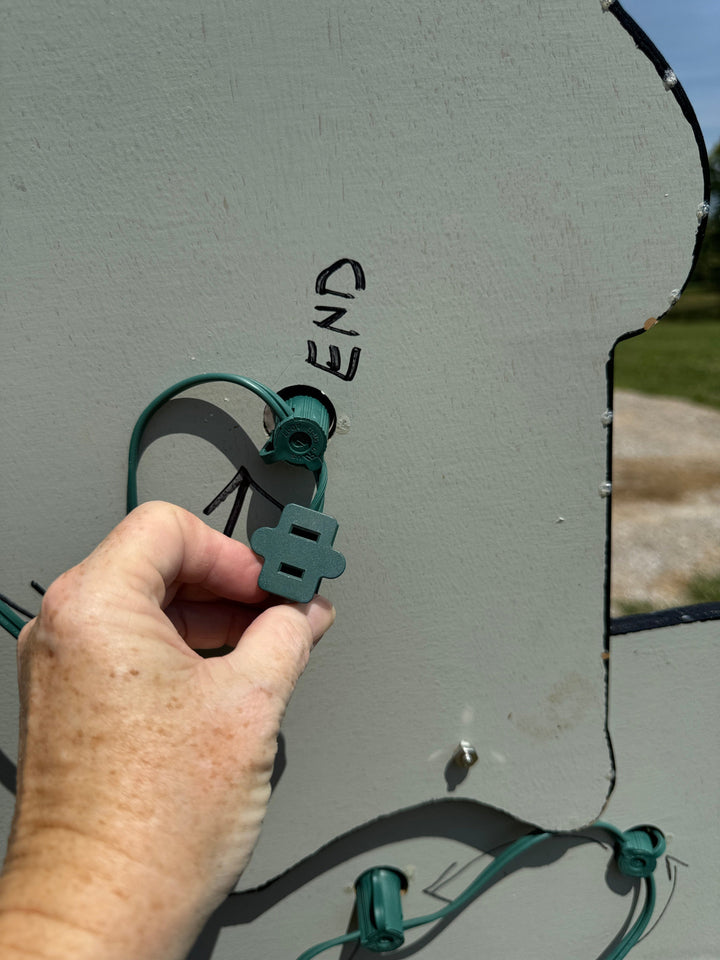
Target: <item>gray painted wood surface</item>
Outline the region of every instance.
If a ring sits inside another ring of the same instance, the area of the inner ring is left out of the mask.
[[[720,625],[708,621],[613,638],[610,673],[610,725],[617,758],[618,784],[603,817],[625,829],[648,821],[667,833],[667,855],[657,868],[657,926],[631,951],[632,960],[716,960],[720,933],[716,906],[720,897],[718,817],[720,719],[717,708],[717,678],[720,667]],[[207,929],[190,960],[207,960],[214,944],[213,960],[235,960],[238,956],[294,958],[307,946],[345,931],[353,908],[352,883],[364,868],[386,862],[407,870],[411,879],[403,910],[408,918],[428,913],[459,894],[489,861],[488,853],[526,831],[528,827],[490,808],[462,801],[419,808],[358,833],[353,843],[336,846],[260,894],[247,894],[231,899]],[[427,927],[408,935],[413,947],[397,956],[419,955],[425,960],[532,957],[541,960],[599,959],[636,910],[637,885],[616,874],[611,849],[560,838],[519,861],[519,866],[433,937],[427,938]],[[369,958],[371,953],[328,951],[329,958]],[[583,836],[607,840],[588,829]]]
[[[432,801],[477,801],[478,821],[514,829],[490,808],[551,828],[578,828],[599,816],[614,777],[607,740],[603,653],[606,562],[606,363],[615,339],[663,312],[690,270],[704,183],[693,131],[654,67],[599,2],[399,3],[159,2],[109,7],[75,1],[8,6],[3,56],[3,174],[5,327],[0,425],[4,457],[2,589],[31,606],[30,577],[45,583],[83,556],[122,515],[126,444],[138,413],[163,388],[193,373],[219,370],[252,376],[275,388],[299,381],[326,389],[344,425],[330,444],[328,509],[341,523],[336,545],[348,555],[347,573],[326,589],[339,609],[338,624],[317,650],[284,724],[286,759],[261,842],[241,887],[260,885],[370,820]],[[243,463],[281,499],[310,497],[305,475],[261,466],[254,450],[264,439],[261,404],[229,386],[196,390],[157,416],[140,470],[141,496],[174,500],[198,514]],[[283,945],[257,954],[281,957],[346,927],[348,899],[325,901],[318,888],[303,887],[252,925],[258,946],[283,928]],[[348,266],[332,278],[355,299],[316,294],[316,275],[343,256],[362,264],[366,288],[354,291]],[[3,735],[10,754],[15,740],[13,652],[2,647]],[[451,792],[445,768],[460,737],[473,741],[481,759]],[[358,337],[319,328],[317,305],[348,308],[339,325]],[[348,382],[327,371],[331,345],[347,371],[352,348],[361,350],[356,375]],[[267,521],[267,510],[253,500],[247,526]],[[229,957],[248,932],[223,932]],[[434,866],[456,855],[454,847],[422,861]],[[317,345],[317,368],[307,362],[309,339]],[[294,934],[298,911],[309,915]]]

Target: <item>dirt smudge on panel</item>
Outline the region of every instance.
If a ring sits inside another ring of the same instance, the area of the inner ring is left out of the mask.
[[[544,741],[557,738],[565,731],[572,729],[582,721],[596,696],[596,692],[592,683],[578,673],[572,672],[554,685],[544,699],[536,712],[515,715],[513,721],[517,728],[537,741]]]

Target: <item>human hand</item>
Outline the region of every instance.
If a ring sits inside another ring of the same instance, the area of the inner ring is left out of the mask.
[[[335,618],[331,604],[319,597],[308,604],[270,604],[256,585],[261,563],[248,548],[221,535],[181,508],[155,502],[135,509],[88,558],[54,582],[43,599],[40,615],[23,630],[19,639],[21,730],[16,813],[0,890],[0,943],[44,957],[173,960],[184,956],[205,919],[232,888],[249,859],[265,813],[281,717],[312,648]],[[225,655],[206,659],[194,651],[226,645],[235,648]]]

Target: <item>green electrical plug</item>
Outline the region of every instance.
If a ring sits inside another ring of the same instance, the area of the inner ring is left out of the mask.
[[[307,507],[296,504],[288,504],[283,510],[278,525],[274,528],[263,527],[255,531],[251,538],[251,548],[265,560],[257,584],[264,590],[297,602],[309,602],[318,591],[321,579],[325,578],[334,579],[343,573],[346,563],[344,556],[332,548],[339,525],[334,518]]]
[[[329,437],[335,426],[334,407],[321,391],[307,386],[294,386],[279,391],[279,395],[292,412],[288,417],[273,411],[274,428],[260,455],[266,463],[285,462],[305,467],[316,473],[317,491],[311,508],[295,504],[286,504],[277,527],[261,527],[251,536],[251,548],[265,560],[257,583],[264,590],[297,602],[309,602],[317,592],[323,578],[333,579],[341,575],[345,568],[345,556],[332,548],[339,525],[335,519],[321,512],[327,475],[323,459]]]

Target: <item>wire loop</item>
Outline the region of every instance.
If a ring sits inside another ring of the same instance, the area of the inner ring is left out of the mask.
[[[656,899],[656,888],[652,872],[665,849],[665,837],[658,828],[651,826],[640,826],[624,832],[606,822],[596,822],[593,827],[609,833],[615,843],[615,855],[618,869],[626,875],[643,880],[646,893],[644,905],[633,926],[619,942],[611,953],[607,954],[606,960],[623,960],[638,941],[647,927],[654,911]],[[573,835],[566,833],[541,832],[521,837],[496,856],[492,863],[456,898],[438,911],[402,922],[402,929],[406,930],[440,920],[460,910],[476,897],[515,860],[535,846],[555,837]],[[361,934],[359,930],[308,948],[297,960],[310,960],[331,947],[360,939]],[[376,952],[383,952],[382,947],[374,946]],[[643,870],[634,873],[630,870]]]
[[[213,382],[228,382],[241,386],[255,394],[269,406],[277,420],[284,420],[294,415],[291,406],[279,395],[261,383],[250,378],[234,374],[208,373],[193,376],[178,382],[161,393],[147,406],[138,419],[132,433],[129,448],[126,504],[128,513],[138,505],[137,474],[140,455],[140,443],[149,420],[165,403],[180,393],[196,385]],[[313,510],[322,510],[327,482],[327,472],[324,462],[318,471],[312,471],[316,479],[316,492],[310,505]]]

